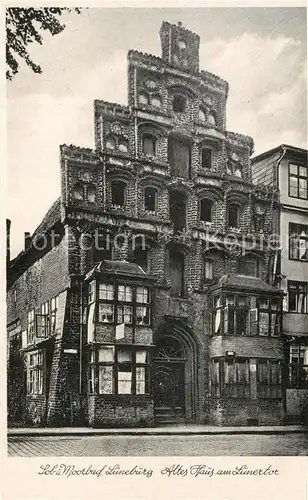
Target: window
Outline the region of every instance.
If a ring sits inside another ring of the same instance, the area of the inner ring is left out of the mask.
[[[212,330],[214,334],[223,335],[251,335],[274,336],[280,335],[281,325],[281,301],[277,298],[259,298],[252,296],[244,296],[237,294],[231,295],[214,297],[214,303],[212,319]]]
[[[132,302],[132,288],[131,286],[123,285],[119,285],[118,288],[118,301],[125,302]]]
[[[171,294],[176,297],[180,297],[184,295],[184,254],[176,251],[170,251],[169,256],[169,267],[170,271],[171,289]]]
[[[239,228],[240,220],[240,207],[238,204],[232,203],[231,203],[228,208],[228,222],[229,228]]]
[[[281,362],[272,360],[257,360],[257,394],[259,398],[282,398],[282,377]]]
[[[212,150],[208,148],[202,148],[202,168],[207,169],[211,169],[212,167]]]
[[[113,304],[99,303],[98,316],[98,321],[102,323],[113,323],[114,321],[114,306]]]
[[[199,119],[200,121],[205,122],[206,120],[206,116],[205,112],[201,109],[199,109]]]
[[[47,301],[41,305],[41,314],[37,314],[35,315],[36,323],[36,336],[40,338],[46,338],[48,335],[50,327],[49,320],[50,322],[49,313],[49,301]]]
[[[141,325],[148,326],[150,323],[150,307],[146,304],[149,304],[150,299],[149,294],[149,288],[147,287],[137,287],[136,290],[136,300],[137,304],[136,311],[136,323],[137,325]]]
[[[93,281],[89,283],[88,288],[88,304],[95,302],[95,291],[96,285],[95,281]]]
[[[302,199],[308,199],[307,193],[308,175],[308,168],[305,166],[298,165],[290,163],[289,166],[289,196]]]
[[[243,176],[243,169],[242,165],[238,162],[234,161],[228,161],[227,164],[227,174],[230,175],[240,178],[244,177]]]
[[[120,142],[119,140],[118,147],[119,151],[126,153],[128,152],[128,142],[125,140],[121,140]]]
[[[106,139],[106,145],[107,149],[114,150],[116,147],[116,142],[114,137],[110,136],[109,135]]]
[[[295,260],[308,261],[308,226],[291,223],[289,225],[289,259]]]
[[[55,332],[56,326],[56,321],[58,306],[59,299],[57,295],[56,297],[52,298],[51,301],[51,333]]]
[[[96,351],[92,351],[90,356],[89,373],[90,384],[89,385],[89,391],[95,393],[96,389],[94,385],[96,369],[98,372],[98,387],[97,389],[99,394],[131,394],[140,395],[149,394],[150,388],[149,357],[149,353],[147,349],[142,347],[134,347],[130,346],[126,347],[114,346],[99,346]]]
[[[133,256],[133,262],[134,262],[140,266],[145,272],[148,272],[148,264],[149,266],[148,257],[148,250],[141,247],[137,247],[134,251]]]
[[[308,286],[307,282],[292,281],[288,281],[288,292],[289,312],[304,313],[308,312],[307,302]]]
[[[87,188],[87,199],[89,203],[95,203],[96,199],[96,188],[93,186],[89,185]]]
[[[181,95],[175,95],[173,99],[173,111],[177,113],[181,113],[185,111],[186,103],[186,98]]]
[[[258,277],[259,275],[259,261],[258,257],[248,257],[248,256],[238,260],[237,266],[237,270],[238,274],[247,276],[251,276]]]
[[[180,177],[186,179],[190,178],[191,153],[191,149],[190,144],[185,142],[181,140],[170,137],[169,140],[169,160],[171,167],[171,175],[175,177]]]
[[[213,278],[213,261],[210,259],[204,259],[204,280],[212,280]]]
[[[111,260],[112,258],[112,241],[110,240],[110,236],[108,233],[104,234],[100,234],[97,232],[95,232],[94,243],[93,253],[93,257],[94,263],[100,262],[104,260]]]
[[[81,184],[76,184],[74,187],[74,193],[73,191],[74,199],[77,201],[83,201],[85,197],[84,188],[85,187]]]
[[[237,359],[216,359],[211,361],[211,392],[213,397],[240,398],[250,398],[249,361],[250,360],[239,358]]]
[[[148,96],[144,94],[139,94],[138,100],[139,104],[143,105],[147,105],[149,101]]]
[[[145,200],[145,210],[153,212],[156,212],[157,206],[157,189],[153,187],[146,187],[145,190],[144,194]]]
[[[108,300],[112,301],[114,298],[114,286],[111,284],[100,283],[99,286],[99,299],[102,300]]]
[[[209,113],[208,115],[207,122],[212,125],[216,125],[216,117],[214,113]]]
[[[211,222],[212,220],[212,210],[213,204],[212,200],[210,200],[205,198],[200,201],[200,220],[204,222]]]
[[[124,305],[118,305],[117,310],[117,323],[119,324],[123,324],[131,325],[133,321],[133,310],[132,306]]]
[[[170,217],[173,223],[175,233],[176,232],[181,232],[185,229],[186,225],[186,199],[183,193],[176,191],[172,191],[170,194]]]
[[[35,310],[33,309],[29,312],[28,313],[28,344],[32,344],[34,342],[34,338],[35,334],[34,335],[35,319]]]
[[[308,388],[308,346],[300,345],[290,345],[289,361],[288,386],[294,388]]]
[[[157,140],[155,136],[148,134],[144,134],[142,138],[143,152],[143,153],[147,155],[154,156],[156,155],[156,146]]]
[[[42,350],[38,350],[40,351],[35,351],[27,354],[27,394],[43,394],[44,365],[44,355]]]
[[[241,178],[242,178],[242,168],[240,164],[237,163],[235,164],[234,165],[233,171],[235,176]]]
[[[122,181],[113,181],[111,185],[112,197],[112,205],[119,206],[125,206],[125,200],[126,184]]]
[[[162,104],[161,102],[161,98],[158,96],[154,96],[151,98],[151,102],[152,106],[160,108]]]

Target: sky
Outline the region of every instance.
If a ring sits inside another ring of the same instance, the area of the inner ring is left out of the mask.
[[[98,99],[127,104],[127,51],[133,49],[161,56],[159,29],[163,21],[174,23],[181,21],[185,28],[200,34],[200,68],[216,74],[229,82],[229,94],[227,106],[227,130],[251,135],[255,142],[255,155],[283,143],[307,149],[307,99],[306,8],[238,8],[226,8],[90,8],[79,15],[75,13],[65,14],[66,29],[57,36],[44,35],[44,45],[32,44],[30,53],[34,61],[42,66],[43,74],[35,74],[23,63],[15,79],[7,84],[7,138],[6,215],[11,221],[11,257],[23,249],[24,231],[33,232],[51,205],[60,194],[60,178],[59,145],[65,143],[85,147],[94,147],[93,100]]]

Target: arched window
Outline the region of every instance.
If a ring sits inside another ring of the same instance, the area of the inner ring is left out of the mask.
[[[157,141],[156,137],[150,134],[144,134],[142,140],[143,151],[144,153],[149,155],[154,156],[156,155],[156,145]]]
[[[178,94],[174,96],[173,101],[173,108],[174,112],[179,113],[181,113],[185,111],[186,105],[186,101],[185,97],[179,94]]]
[[[125,201],[126,195],[125,197],[126,191],[126,184],[122,181],[118,180],[116,180],[111,183],[112,199],[112,204],[118,206],[125,206]]]
[[[199,109],[199,120],[204,122],[206,121],[206,117],[205,112],[201,109]]]
[[[234,166],[234,175],[240,178],[242,178],[242,168],[240,164],[238,163],[237,162]]]
[[[209,124],[214,125],[216,125],[216,117],[214,113],[212,111],[210,114],[209,112],[208,118],[207,120]]]
[[[161,98],[158,96],[153,96],[151,100],[151,102],[152,106],[160,108],[162,104],[161,102]]]
[[[147,105],[149,101],[148,98],[149,97],[145,94],[139,94],[138,100],[139,104],[143,105]]]
[[[212,200],[206,198],[202,198],[200,202],[200,220],[204,222],[211,222],[212,220],[212,210],[213,204]]]
[[[110,136],[109,135],[106,139],[106,145],[107,149],[109,149],[114,150],[116,146],[116,142],[114,137]]]
[[[77,201],[84,201],[85,195],[84,190],[84,186],[81,184],[76,184],[74,187],[74,199]]]
[[[230,203],[230,205],[228,207],[228,224],[229,228],[239,228],[240,222],[240,206],[236,203]]]
[[[91,185],[90,184],[87,188],[87,201],[90,203],[95,203],[96,199],[96,190],[95,186]]]
[[[128,152],[128,141],[123,139],[121,140],[120,140],[118,144],[118,149],[122,152],[126,152],[124,153]]]
[[[156,212],[157,208],[157,189],[153,187],[147,187],[145,188],[144,197],[144,202],[145,210],[153,212]]]

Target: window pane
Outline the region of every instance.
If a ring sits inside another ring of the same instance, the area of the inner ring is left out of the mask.
[[[122,349],[118,349],[118,361],[119,363],[128,362],[132,362],[132,351],[127,349],[121,348]]]
[[[299,166],[299,175],[303,177],[307,177],[307,167]]]
[[[124,369],[119,367],[118,372],[118,393],[121,394],[131,394],[132,390],[132,375],[131,368]]]
[[[108,323],[113,323],[114,321],[114,307],[112,304],[108,304],[100,303],[99,306],[99,319],[98,317],[99,322]]]
[[[99,299],[108,300],[113,300],[114,298],[114,289],[113,285],[109,284],[99,284]]]
[[[113,362],[114,360],[114,347],[112,346],[107,346],[99,349],[98,354],[98,361],[101,362]]]
[[[213,277],[213,262],[210,260],[205,259],[204,264],[204,278],[207,279],[212,279]]]
[[[145,349],[137,349],[136,352],[136,363],[147,363],[148,361],[148,351]]]
[[[152,136],[144,135],[143,138],[143,152],[146,154],[154,156],[156,152],[156,138]]]
[[[121,324],[123,323],[128,324],[132,324],[133,318],[133,311],[132,306],[118,306],[117,311],[117,322]]]
[[[137,325],[149,325],[150,323],[150,309],[147,307],[137,307],[136,310],[136,321]]]
[[[158,96],[154,96],[153,98],[152,96],[151,103],[152,105],[156,107],[159,107],[160,109],[161,105],[161,100]]]
[[[148,303],[149,301],[149,289],[146,287],[137,287],[136,292],[136,299],[138,303]]]
[[[106,147],[109,149],[113,149],[111,150],[115,149],[115,139],[113,137],[109,136],[106,141]]]
[[[259,334],[262,335],[268,335],[269,333],[269,313],[259,311]]]
[[[132,300],[132,288],[129,286],[123,285],[119,285],[118,288],[118,300],[120,301],[127,302],[131,302]]]
[[[113,394],[114,390],[113,385],[114,385],[113,378],[113,366],[100,366],[98,367],[99,371],[99,394]]]
[[[136,367],[136,394],[145,394],[146,392],[146,378],[145,380],[146,374],[146,368],[144,367]]]
[[[295,174],[296,176],[298,172],[298,168],[297,165],[291,164],[290,165],[290,174]]]
[[[290,186],[290,196],[295,197],[297,197],[297,187],[294,187]]]
[[[297,189],[298,182],[298,178],[296,177],[290,176],[290,187],[296,187]]]

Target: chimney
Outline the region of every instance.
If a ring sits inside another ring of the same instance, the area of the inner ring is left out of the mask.
[[[7,241],[6,256],[7,266],[10,262],[10,237],[11,225],[11,221],[10,219],[6,219],[6,233]]]
[[[25,232],[24,235],[24,250],[26,251],[30,248],[31,244],[31,236],[29,232]]]

